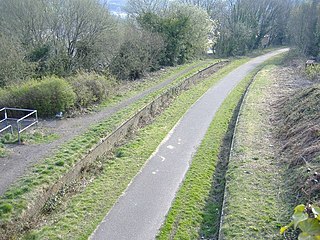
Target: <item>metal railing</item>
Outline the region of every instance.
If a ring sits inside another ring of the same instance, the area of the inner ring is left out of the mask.
[[[11,133],[13,133],[13,128],[12,124],[8,124],[15,121],[18,133],[18,140],[20,144],[21,142],[21,133],[32,126],[38,123],[38,119],[37,110],[35,110],[14,108],[3,107],[5,108],[0,109],[0,115],[3,111],[4,113],[4,117],[1,121],[0,119],[0,124],[5,123],[5,127],[1,129],[0,128],[0,133],[10,128],[11,129]],[[9,111],[14,112],[16,112],[19,116],[19,114],[29,112],[29,113],[20,118],[10,117],[9,115]],[[29,123],[30,121],[30,124],[24,124],[23,126],[23,123]],[[34,116],[32,119],[27,119],[31,117]]]

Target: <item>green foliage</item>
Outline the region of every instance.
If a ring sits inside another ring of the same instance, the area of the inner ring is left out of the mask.
[[[28,144],[34,144],[47,143],[54,140],[58,138],[58,134],[51,134],[46,132],[42,132],[38,130],[34,130],[30,131],[27,131],[22,133],[20,137],[20,138],[21,143]],[[5,144],[13,144],[18,143],[18,135],[15,131],[14,134],[8,133],[5,134],[0,136],[0,157],[4,157],[7,155],[5,149]]]
[[[18,142],[18,138],[17,135],[14,135],[10,133],[7,133],[3,135],[0,139],[0,143],[5,144],[11,144],[16,143]]]
[[[158,14],[150,12],[140,14],[137,19],[140,25],[146,30],[160,34],[163,38],[166,45],[164,53],[161,59],[161,63],[165,65],[170,65],[181,64],[198,56],[204,52],[207,48],[208,37],[211,32],[213,27],[213,23],[209,18],[208,14],[203,10],[195,6],[180,4],[172,4],[164,14]]]
[[[100,75],[96,73],[91,73],[81,72],[76,75],[68,78],[67,81],[71,84],[74,91],[76,95],[76,106],[79,108],[85,108],[95,103],[99,103],[107,98],[113,90],[116,84],[115,80],[112,76],[108,75]]]
[[[13,206],[7,203],[3,204],[0,204],[0,216],[4,215],[12,211],[13,210]]]
[[[307,66],[305,70],[306,73],[308,77],[312,79],[316,79],[320,78],[320,64],[314,64],[316,65]]]
[[[5,89],[4,94],[0,96],[0,106],[13,107],[34,109],[38,110],[39,116],[52,116],[60,111],[66,111],[71,108],[74,104],[75,100],[75,94],[72,89],[72,88],[65,80],[55,77],[47,77],[39,81],[35,80],[31,80],[24,83],[20,85],[12,86]]]
[[[306,206],[302,204],[297,206],[296,206],[294,210],[294,214],[292,216],[292,222],[288,225],[284,227],[281,227],[280,232],[282,234],[286,232],[290,227],[294,226],[294,229],[300,229],[301,231],[298,238],[300,240],[319,240],[320,238],[320,208],[317,206],[309,204]]]
[[[0,142],[0,158],[3,158],[7,156],[7,154],[4,144]]]

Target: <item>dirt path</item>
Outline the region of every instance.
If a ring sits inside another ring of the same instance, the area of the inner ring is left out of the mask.
[[[277,51],[257,57],[233,71],[225,77],[217,84],[206,92],[188,111],[160,145],[157,151],[153,154],[139,174],[135,177],[125,192],[90,238],[95,240],[106,239],[114,240],[118,239],[127,240],[145,240],[154,239],[169,209],[177,191],[189,167],[192,157],[204,136],[216,112],[224,100],[236,85],[250,72],[256,67],[271,57],[288,50]]]
[[[105,108],[98,112],[87,114],[74,118],[70,118],[59,120],[42,121],[38,124],[40,128],[48,129],[52,132],[58,134],[59,138],[49,143],[45,143],[36,145],[13,145],[9,146],[10,153],[8,157],[0,158],[0,195],[2,195],[9,186],[18,178],[24,174],[29,167],[54,154],[59,147],[76,136],[85,132],[89,127],[102,121],[113,115],[113,114],[137,101],[154,92],[168,85],[178,78],[184,75],[203,64],[203,62],[189,67],[173,75],[164,81],[154,86],[149,88],[134,96],[124,100],[113,106]]]

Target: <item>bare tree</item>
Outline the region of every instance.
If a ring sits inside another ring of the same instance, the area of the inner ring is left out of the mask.
[[[117,50],[119,45],[116,40],[117,32],[116,22],[105,7],[100,4],[98,0],[26,0],[22,1],[18,0],[2,0],[0,3],[0,10],[1,14],[0,29],[7,35],[14,35],[19,41],[21,45],[27,52],[28,58],[32,61],[39,63],[38,70],[44,72],[48,71],[57,74],[65,72],[71,72],[79,68],[91,69],[102,65],[106,66]]]
[[[169,0],[128,0],[126,8],[127,12],[132,16],[135,17],[139,15],[151,12],[152,13],[156,13],[165,12],[167,9],[169,4]]]

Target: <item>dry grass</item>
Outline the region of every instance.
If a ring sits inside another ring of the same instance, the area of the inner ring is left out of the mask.
[[[282,103],[281,109],[279,113],[282,121],[280,123],[280,135],[285,143],[283,150],[294,156],[290,163],[293,165],[302,165],[305,161],[310,162],[315,161],[316,156],[320,154],[320,85],[315,85],[302,90],[298,90],[286,98]]]
[[[320,84],[314,84],[314,85],[297,90],[279,102],[279,110],[278,114],[279,124],[279,137],[283,144],[282,153],[289,165],[295,181],[292,185],[295,192],[302,197],[297,200],[300,201],[312,201],[319,202],[320,180],[320,176],[316,173],[320,171]]]

